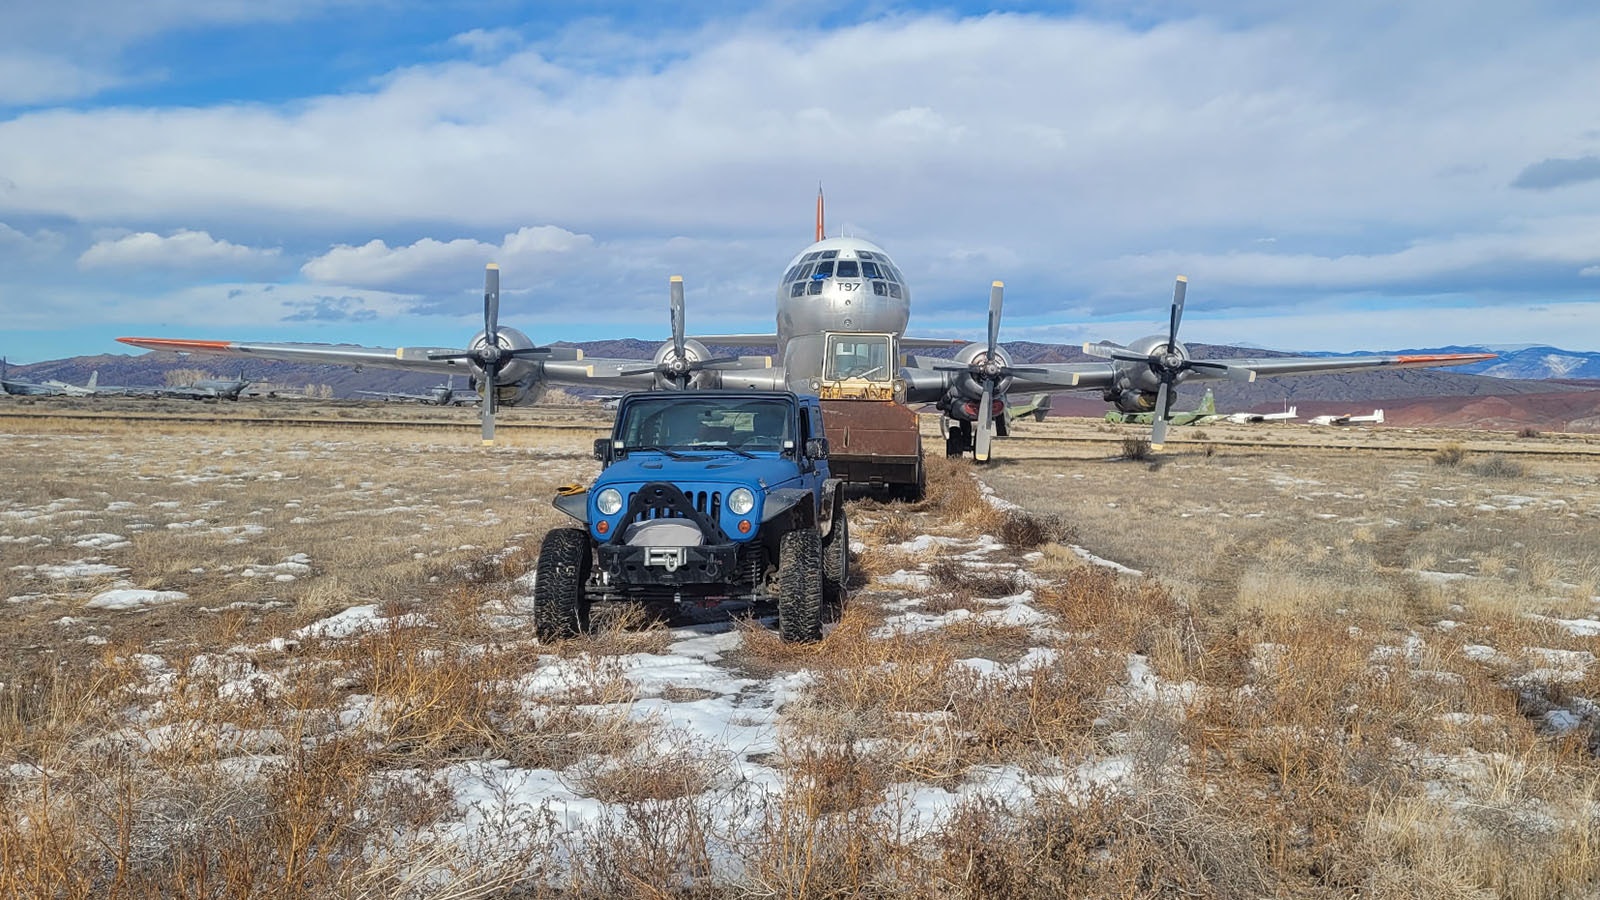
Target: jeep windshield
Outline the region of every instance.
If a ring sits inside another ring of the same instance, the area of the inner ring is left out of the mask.
[[[656,396],[631,399],[625,406],[616,432],[623,442],[623,450],[729,450],[749,456],[749,451],[780,451],[794,438],[791,433],[792,403],[785,398],[733,397],[705,397],[673,391]]]

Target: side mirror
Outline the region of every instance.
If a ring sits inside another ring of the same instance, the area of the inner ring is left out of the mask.
[[[814,438],[807,441],[805,447],[805,454],[807,458],[815,460],[826,459],[829,454],[829,443],[827,438]]]
[[[612,442],[610,438],[603,438],[594,440],[593,451],[593,457],[597,460],[607,463],[610,461]]]

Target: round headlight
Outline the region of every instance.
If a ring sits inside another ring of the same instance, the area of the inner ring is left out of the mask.
[[[755,496],[749,489],[740,487],[730,493],[728,499],[728,509],[736,515],[746,515],[753,509]]]
[[[596,506],[603,515],[614,515],[622,509],[622,496],[616,489],[608,488],[601,491],[596,498]]]

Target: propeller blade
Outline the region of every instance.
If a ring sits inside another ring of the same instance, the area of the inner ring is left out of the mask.
[[[988,462],[990,458],[993,424],[993,401],[992,386],[989,381],[985,381],[977,425],[974,437],[974,462]]]
[[[685,326],[684,303],[684,289],[682,275],[673,275],[670,280],[671,316],[672,333],[676,358],[685,359],[684,330]]]
[[[495,431],[496,398],[497,390],[496,377],[498,373],[498,367],[492,365],[485,368],[485,392],[482,407],[482,442],[486,445],[493,444]]]
[[[486,266],[485,275],[485,290],[484,299],[486,343],[490,346],[498,346],[499,283],[499,268],[497,264],[491,263]]]
[[[1176,338],[1181,319],[1186,295],[1187,277],[1180,274],[1176,279],[1171,314],[1168,342],[1169,349],[1176,347]]]
[[[988,316],[987,347],[987,359],[993,361],[995,354],[1003,301],[1003,281],[993,281],[991,287]]]
[[[714,369],[741,362],[740,357],[724,357],[692,362],[689,367],[691,371],[698,371],[706,369]]]
[[[627,369],[619,369],[617,373],[620,376],[627,376],[656,373],[658,368],[654,365],[646,367]]]
[[[1168,424],[1167,420],[1170,412],[1170,396],[1168,383],[1163,379],[1158,389],[1158,393],[1155,405],[1155,414],[1152,424],[1151,449],[1159,449],[1163,446]]]
[[[554,351],[549,347],[531,347],[529,348],[523,348],[511,351],[506,351],[503,355],[504,358],[523,358],[534,356],[549,355]]]
[[[1254,370],[1248,368],[1233,366],[1223,363],[1195,361],[1190,361],[1187,366],[1191,368],[1220,370],[1230,380],[1251,383],[1256,380],[1257,374]]]
[[[1065,373],[1052,371],[1047,369],[1027,367],[1006,367],[1000,370],[1000,377],[1021,377],[1028,381],[1037,383],[1071,387],[1077,386],[1080,380],[1080,373]]]
[[[471,353],[467,351],[452,351],[448,352],[429,352],[426,359],[433,360],[472,359]]]

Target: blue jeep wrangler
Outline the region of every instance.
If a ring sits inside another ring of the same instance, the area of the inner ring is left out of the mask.
[[[831,477],[819,398],[784,391],[638,391],[620,399],[611,438],[597,440],[595,450],[604,467],[589,489],[557,497],[553,505],[583,526],[553,529],[545,536],[537,564],[534,594],[536,630],[545,639],[569,636],[588,628],[590,605],[594,600],[622,600],[658,604],[729,599],[777,602],[780,636],[787,641],[818,641],[825,609],[841,605],[848,575],[849,539],[841,480]]]

